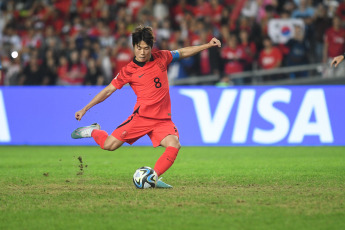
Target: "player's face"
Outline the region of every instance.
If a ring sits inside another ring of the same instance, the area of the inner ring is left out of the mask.
[[[146,42],[142,41],[138,43],[140,44],[136,44],[134,48],[135,59],[140,62],[146,62],[150,60],[151,56],[151,47],[146,44]]]

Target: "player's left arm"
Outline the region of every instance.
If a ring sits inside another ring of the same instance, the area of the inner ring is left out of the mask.
[[[179,54],[179,58],[181,59],[189,57],[194,55],[206,49],[208,49],[212,47],[221,47],[221,42],[216,38],[212,38],[209,43],[203,44],[204,45],[186,47],[182,48],[177,50]]]

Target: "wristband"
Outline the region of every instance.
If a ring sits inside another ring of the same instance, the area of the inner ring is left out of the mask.
[[[342,55],[345,60],[345,53],[342,54]]]

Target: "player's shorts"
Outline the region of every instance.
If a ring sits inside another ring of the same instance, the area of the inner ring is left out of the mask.
[[[170,135],[174,135],[179,138],[178,130],[174,124],[171,119],[156,119],[141,117],[138,113],[134,112],[130,117],[115,129],[111,135],[121,141],[126,142],[131,145],[140,138],[147,134],[151,140],[153,147],[159,146],[161,142],[166,136]]]

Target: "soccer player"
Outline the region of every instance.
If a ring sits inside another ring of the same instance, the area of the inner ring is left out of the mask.
[[[336,67],[343,61],[345,57],[345,52],[344,54],[334,57],[331,63],[331,67],[333,67],[334,64],[334,67]]]
[[[135,56],[132,61],[122,68],[109,85],[101,91],[82,109],[75,113],[75,117],[79,122],[87,111],[97,104],[105,100],[118,89],[121,89],[125,84],[129,84],[137,96],[137,101],[134,107],[134,112],[109,135],[106,131],[100,129],[100,125],[96,123],[89,126],[79,128],[72,132],[72,139],[92,137],[95,141],[102,149],[113,151],[122,146],[124,142],[132,144],[144,135],[148,135],[154,147],[161,146],[165,148],[164,152],[155,164],[154,169],[159,176],[171,167],[174,162],[181,147],[179,140],[179,136],[178,131],[171,119],[171,106],[167,70],[168,64],[176,60],[192,56],[206,49],[213,47],[221,47],[221,43],[218,39],[213,38],[207,43],[202,45],[187,47],[172,51],[163,50],[155,52],[152,51],[154,40],[153,32],[151,27],[138,26],[132,34],[132,43]],[[173,187],[165,183],[160,179],[157,183],[156,187],[161,188],[169,188]]]

